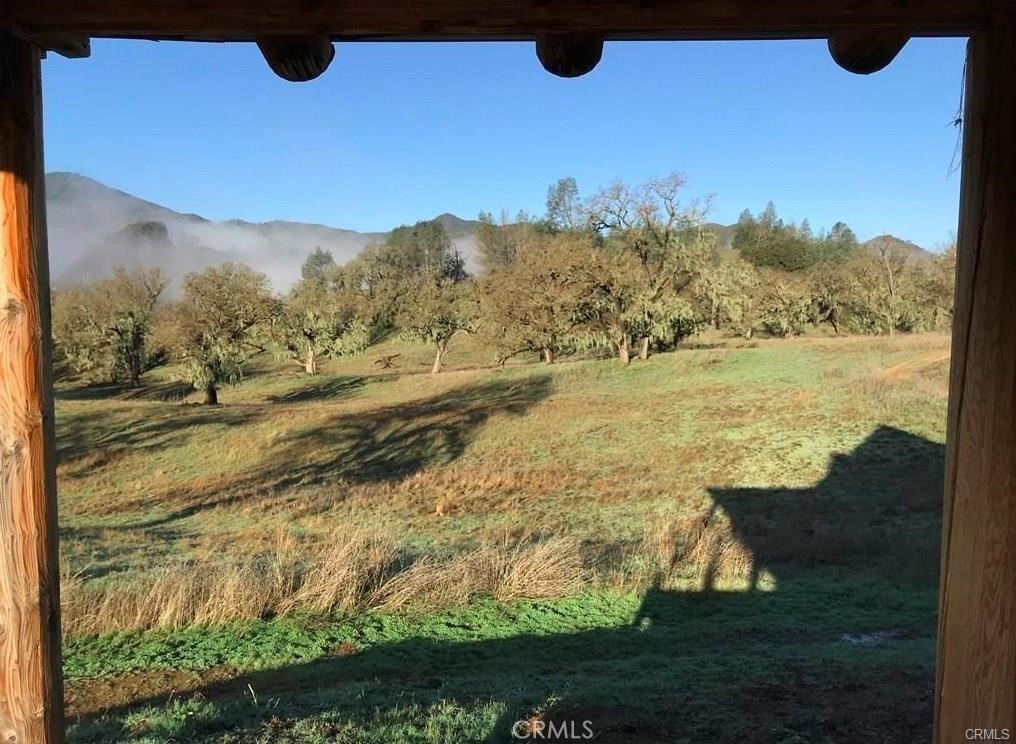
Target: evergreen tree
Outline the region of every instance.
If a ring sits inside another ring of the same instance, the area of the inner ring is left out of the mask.
[[[301,268],[301,275],[303,280],[308,281],[326,282],[328,274],[336,265],[334,258],[330,251],[325,250],[320,247],[316,247],[308,256]]]

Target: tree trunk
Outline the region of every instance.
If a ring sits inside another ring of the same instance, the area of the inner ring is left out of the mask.
[[[543,349],[543,359],[546,364],[553,364],[555,360],[554,350],[548,346]]]
[[[436,374],[442,371],[444,356],[447,350],[447,342],[439,342],[437,345],[437,350],[431,372],[432,374]]]
[[[649,353],[650,337],[643,337],[641,340],[641,345],[639,355],[639,360],[647,360],[649,357]]]
[[[621,339],[621,341],[618,347],[619,359],[624,365],[628,365],[630,362],[630,340],[626,333]]]
[[[318,372],[317,358],[314,352],[313,348],[308,348],[304,363],[305,373],[309,375],[316,375]]]
[[[218,405],[217,389],[214,384],[208,384],[205,388],[205,396],[204,403],[207,405]]]
[[[131,388],[139,388],[141,385],[140,380],[141,372],[136,365],[132,364],[131,363],[129,371],[129,384]]]

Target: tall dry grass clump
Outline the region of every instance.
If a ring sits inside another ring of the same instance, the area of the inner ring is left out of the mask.
[[[302,585],[304,570],[292,545],[281,543],[272,550],[259,553],[238,561],[223,561],[211,556],[175,563],[156,570],[144,578],[122,583],[89,581],[80,574],[65,573],[61,583],[62,624],[66,633],[90,634],[164,627],[177,628],[193,624],[212,624],[275,615]]]
[[[585,581],[580,544],[572,538],[562,537],[537,542],[532,537],[514,538],[505,535],[501,540],[476,550],[468,559],[469,568],[474,584],[498,600],[525,598],[548,598],[565,596],[578,590]]]
[[[465,602],[474,591],[467,563],[461,560],[443,560],[428,556],[417,558],[383,583],[371,598],[371,605],[389,610],[398,610],[415,605],[423,605],[429,607],[442,607],[453,606]]]
[[[335,534],[334,539],[320,548],[301,574],[293,590],[278,603],[277,612],[282,614],[302,609],[320,613],[336,611],[351,612],[370,604],[370,600],[378,594],[390,576],[399,571],[399,557],[396,543],[389,534],[382,532],[356,531],[349,534]]]
[[[666,522],[647,521],[644,526],[641,551],[650,561],[652,583],[664,587],[681,580],[692,580],[702,588],[711,588],[719,583],[736,585],[755,576],[754,555],[738,541],[732,532],[729,521],[709,512],[695,516]]]
[[[538,539],[533,536],[504,538],[450,558],[421,557],[413,560],[401,554],[393,537],[384,531],[352,530],[335,532],[332,538],[310,547],[282,539],[270,550],[239,560],[225,561],[214,555],[166,566],[143,580],[124,583],[89,581],[79,574],[65,573],[62,586],[63,632],[88,635],[165,627],[176,628],[264,618],[297,612],[350,613],[377,608],[393,610],[413,605],[445,607],[464,602],[473,594],[485,594],[500,600],[564,596],[581,588],[584,578],[579,543],[567,538]]]

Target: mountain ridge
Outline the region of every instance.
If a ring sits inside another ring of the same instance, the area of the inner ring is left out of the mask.
[[[317,247],[330,251],[339,264],[349,261],[369,244],[383,241],[391,232],[364,232],[322,224],[283,220],[255,222],[239,219],[216,221],[194,213],[182,213],[76,173],[59,171],[46,174],[46,187],[51,273],[56,283],[92,279],[107,275],[117,268],[159,267],[166,273],[172,291],[187,273],[230,261],[242,261],[267,274],[276,290],[285,291],[299,279],[302,262]],[[446,212],[432,218],[444,226],[471,273],[479,269],[477,230],[480,223]],[[861,244],[870,248],[886,240],[896,249],[915,256],[927,256],[931,253],[913,243],[890,235],[881,235]],[[716,234],[719,247],[731,248],[735,226],[712,222],[702,226]],[[143,223],[160,223],[150,235],[136,229]]]
[[[389,232],[364,232],[325,225],[287,220],[252,222],[240,219],[216,221],[197,214],[179,212],[79,174],[53,171],[45,177],[52,276],[56,282],[96,279],[120,267],[131,269],[158,265],[167,275],[171,288],[178,285],[186,273],[230,260],[245,262],[269,275],[275,289],[283,292],[299,278],[303,260],[317,247],[330,251],[338,263],[346,263],[371,243],[383,241]],[[445,226],[470,269],[476,269],[476,222],[445,213],[435,218]],[[147,223],[161,223],[166,234],[157,240],[133,234],[131,227]]]

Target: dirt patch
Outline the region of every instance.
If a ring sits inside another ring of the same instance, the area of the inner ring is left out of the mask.
[[[883,374],[886,379],[895,381],[906,379],[922,371],[950,358],[950,350],[936,350],[886,369]]]
[[[103,712],[126,709],[141,701],[165,701],[172,697],[187,696],[212,684],[220,683],[237,677],[241,673],[233,667],[222,666],[200,673],[171,670],[149,670],[111,678],[69,680],[65,686],[65,714],[69,719],[86,718]]]

